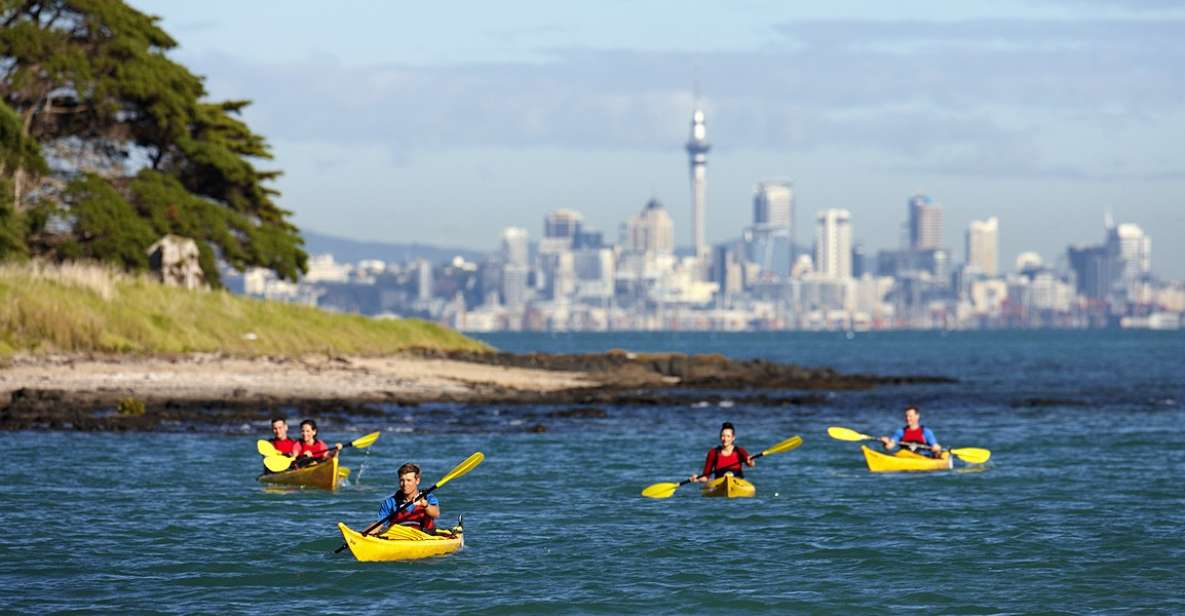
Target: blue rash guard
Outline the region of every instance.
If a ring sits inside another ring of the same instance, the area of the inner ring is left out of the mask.
[[[392,517],[396,510],[396,500],[395,496],[389,496],[381,503],[378,514],[378,520],[385,521]],[[429,506],[439,506],[439,502],[435,495],[429,494],[424,498]],[[412,507],[407,507],[408,503],[404,503],[403,511],[410,511]]]

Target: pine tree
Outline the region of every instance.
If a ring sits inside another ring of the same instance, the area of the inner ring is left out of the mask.
[[[171,232],[198,240],[206,280],[218,282],[217,257],[238,269],[254,266],[269,268],[283,278],[294,279],[307,268],[298,229],[288,221],[291,214],[276,205],[277,191],[270,187],[280,172],[256,168],[254,161],[272,158],[267,142],[238,118],[248,101],[208,102],[202,79],[165,55],[178,44],[157,25],[158,20],[115,0],[0,0],[0,177],[4,177],[0,214],[0,256],[26,253],[61,259],[83,256],[115,262],[132,269],[145,267],[145,260],[137,257],[158,236]]]

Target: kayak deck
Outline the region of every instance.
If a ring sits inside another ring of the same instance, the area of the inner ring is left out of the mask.
[[[724,476],[710,481],[702,488],[701,494],[706,497],[741,498],[750,498],[755,496],[756,490],[753,484],[743,479],[728,474]]]
[[[939,458],[933,458],[912,452],[906,449],[900,449],[891,455],[875,451],[866,446],[861,446],[868,467],[871,472],[897,472],[950,470],[954,466],[949,452],[943,452]]]
[[[385,561],[412,560],[446,555],[461,549],[464,543],[462,526],[458,526],[448,530],[437,530],[435,534],[429,534],[412,527],[394,525],[379,535],[365,536],[340,522],[338,527],[350,551],[358,561],[368,562]]]
[[[328,460],[306,467],[275,473],[262,473],[257,480],[263,483],[312,487],[331,491],[336,490],[340,483],[350,474],[350,469],[339,466],[339,458],[335,455]]]

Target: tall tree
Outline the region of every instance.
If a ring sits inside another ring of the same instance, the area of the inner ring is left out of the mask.
[[[24,245],[35,254],[66,258],[81,254],[141,268],[141,261],[129,256],[149,234],[177,233],[198,239],[206,280],[217,281],[216,256],[238,269],[260,265],[292,280],[305,270],[307,261],[298,231],[275,201],[278,193],[270,186],[280,173],[256,168],[256,161],[272,157],[266,141],[238,118],[248,101],[207,102],[202,79],[165,55],[177,43],[157,25],[158,19],[136,11],[119,0],[0,0],[0,102],[0,165],[5,179],[6,209],[0,209],[0,252],[4,245],[5,211],[14,230],[25,229]]]

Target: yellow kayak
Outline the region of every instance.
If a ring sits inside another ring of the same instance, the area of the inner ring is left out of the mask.
[[[747,498],[754,497],[756,490],[753,484],[743,479],[736,477],[731,474],[726,474],[725,476],[709,481],[702,489],[702,495],[708,497],[743,498]]]
[[[892,455],[877,452],[866,446],[861,447],[870,471],[875,472],[926,471],[947,470],[952,468],[953,462],[949,453],[944,451],[939,458],[933,458],[912,452],[907,449],[899,449]]]
[[[265,473],[258,476],[259,481],[265,483],[313,487],[333,491],[350,474],[350,469],[339,466],[339,457],[335,455],[328,460],[302,468],[275,473]]]
[[[340,522],[338,527],[350,551],[358,561],[391,561],[420,559],[450,554],[464,547],[463,532],[461,525],[448,530],[437,529],[436,534],[425,533],[415,528],[394,525],[379,535],[365,536]]]

